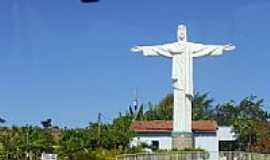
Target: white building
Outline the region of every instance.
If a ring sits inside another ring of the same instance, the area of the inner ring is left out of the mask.
[[[234,141],[236,137],[235,136],[232,131],[232,127],[218,127],[216,121],[204,120],[199,121],[192,121],[193,143],[194,148],[200,148],[205,150],[210,153],[210,160],[217,160],[219,155],[218,156],[219,148],[219,141]],[[163,149],[172,150],[172,137],[173,121],[155,120],[153,121],[135,121],[130,127],[137,133],[136,137],[132,140],[131,145],[136,146],[143,143],[150,145],[155,148],[159,149]]]

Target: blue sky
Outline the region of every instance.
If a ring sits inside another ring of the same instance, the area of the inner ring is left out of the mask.
[[[117,114],[126,110],[134,96],[134,90],[137,89],[139,97],[141,103],[157,102],[165,95],[171,91],[170,77],[171,65],[169,60],[161,58],[148,58],[128,52],[130,48],[138,44],[159,44],[176,40],[176,28],[178,24],[183,23],[187,24],[189,29],[189,39],[196,42],[211,43],[233,43],[237,46],[237,50],[222,57],[210,58],[202,58],[195,61],[195,90],[201,92],[209,92],[218,104],[232,99],[238,101],[246,96],[255,95],[265,99],[265,106],[269,111],[270,103],[270,87],[269,83],[270,53],[270,2],[265,1],[231,0],[221,1],[207,0],[201,1],[191,0],[187,1],[172,0],[168,1],[150,0],[103,0],[96,4],[83,5],[77,0],[46,0],[42,1],[30,0],[0,0],[0,115],[7,119],[9,125],[37,124],[45,118],[52,118],[56,125],[73,127],[86,126],[89,121],[96,120],[98,111],[104,114],[104,121],[108,121]]]

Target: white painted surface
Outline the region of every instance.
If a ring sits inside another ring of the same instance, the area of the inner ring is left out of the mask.
[[[172,148],[172,137],[168,135],[169,136],[165,135],[160,135],[162,136],[141,136],[133,138],[132,143],[131,141],[131,146],[136,146],[142,143],[147,143],[145,144],[151,145],[152,143],[152,141],[159,141],[159,149],[168,149],[168,150]]]
[[[191,117],[192,113],[191,104],[191,98],[189,98],[193,96],[193,58],[208,56],[216,56],[223,55],[227,51],[233,50],[236,47],[230,44],[226,45],[208,45],[197,43],[189,42],[187,36],[187,29],[185,25],[179,25],[177,33],[177,42],[169,43],[160,45],[150,46],[137,46],[131,49],[132,52],[142,52],[144,56],[159,56],[168,58],[172,59],[172,78],[174,94],[174,104],[173,127],[173,132],[191,132],[191,126],[192,122]]]
[[[233,132],[233,128],[231,127],[219,127],[217,131],[217,134],[197,133],[194,134],[194,142],[195,148],[201,148],[209,152],[210,154],[210,160],[218,160],[219,156],[219,141],[231,141],[236,140],[237,135]],[[151,145],[153,140],[154,141],[159,141],[159,149],[168,149],[168,150],[172,149],[172,139],[171,135],[167,134],[155,135],[156,134],[142,135],[139,134],[137,137],[133,138],[132,143],[131,141],[131,146],[136,146],[140,144],[141,143],[145,143],[149,145]]]
[[[197,133],[195,134],[194,135],[194,142],[195,148],[200,148],[205,150],[209,152],[210,156],[210,159],[208,160],[218,160],[219,156],[219,139],[217,135],[218,134]],[[152,141],[159,141],[159,149],[168,149],[168,150],[172,149],[172,137],[169,135],[140,135],[132,139],[131,146],[136,146],[142,143],[147,143],[145,144],[151,145],[152,143]],[[220,137],[223,139],[225,138]]]
[[[41,160],[57,160],[57,155],[55,154],[48,154],[42,153]]]
[[[199,133],[194,135],[194,140],[195,148],[200,148],[205,150],[209,152],[210,154],[210,159],[208,160],[218,160],[219,154],[218,156],[219,149],[218,136],[217,138],[216,134],[204,134],[206,133],[201,134]]]
[[[236,135],[234,131],[233,133],[233,127],[221,126],[223,127],[218,127],[217,134],[219,141],[235,141],[237,139],[237,135]]]

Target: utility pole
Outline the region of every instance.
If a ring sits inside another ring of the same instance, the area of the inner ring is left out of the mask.
[[[97,133],[98,131],[97,136],[97,146],[100,147],[100,143],[101,133],[101,115],[102,115],[99,111],[98,116],[98,129]]]

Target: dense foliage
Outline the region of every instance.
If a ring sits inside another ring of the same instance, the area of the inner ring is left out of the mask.
[[[213,98],[209,98],[208,94],[202,94],[196,93],[193,99],[192,104],[192,116],[193,120],[216,120],[219,126],[233,126],[235,131],[239,135],[237,143],[230,146],[221,146],[221,149],[228,150],[234,150],[253,151],[266,153],[270,153],[270,125],[269,121],[270,115],[264,108],[263,103],[263,99],[259,99],[254,96],[247,97],[240,101],[239,105],[233,101],[228,102],[223,104],[214,105],[213,102],[214,102]],[[159,104],[155,105],[150,104],[150,109],[144,113],[146,114],[139,116],[144,118],[146,120],[153,120],[157,119],[164,120],[171,120],[173,111],[173,95],[169,93],[166,97],[161,100]]]
[[[133,132],[129,130],[129,128],[132,118],[127,115],[116,118],[113,120],[112,124],[90,123],[88,127],[84,128],[71,129],[65,128],[52,127],[52,125],[44,124],[44,122],[51,122],[51,120],[41,122],[43,128],[30,126],[20,127],[14,127],[10,128],[2,127],[0,131],[0,149],[1,159],[16,160],[22,160],[26,159],[35,160],[40,159],[41,153],[57,153],[60,159],[77,160],[83,160],[87,159],[96,160],[103,160],[113,158],[116,154],[127,152],[129,148],[128,147],[129,142],[133,135]]]
[[[92,122],[85,128],[78,128],[74,129],[64,128],[59,128],[52,125],[52,119],[41,121],[41,127],[34,126],[12,127],[0,127],[0,134],[0,159],[19,160],[27,159],[34,160],[38,159],[42,153],[58,153],[59,159],[78,160],[92,159],[93,160],[104,160],[113,158],[116,155],[122,153],[131,153],[141,151],[142,147],[134,148],[129,148],[129,143],[134,134],[130,129],[130,124],[135,120],[172,120],[173,110],[173,94],[168,94],[157,104],[152,104],[137,106],[130,106],[128,110],[125,114],[121,114],[110,123]],[[224,149],[233,150],[256,151],[254,152],[270,153],[270,131],[269,116],[268,112],[264,110],[263,104],[263,100],[253,96],[248,97],[243,99],[239,104],[232,101],[222,104],[214,105],[214,100],[207,94],[202,94],[196,93],[192,101],[193,109],[192,116],[194,120],[208,120],[206,119],[216,120],[219,125],[234,126],[235,132],[239,134],[238,142],[232,146],[224,146]]]

